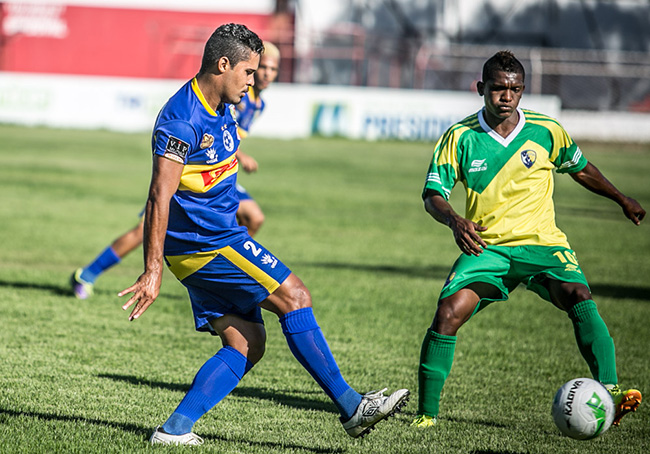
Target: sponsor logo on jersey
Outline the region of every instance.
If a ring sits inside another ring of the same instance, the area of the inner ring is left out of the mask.
[[[214,143],[214,138],[215,137],[210,134],[206,133],[207,134],[204,134],[201,141],[200,146],[201,149],[205,149],[211,147]]]
[[[223,143],[224,147],[228,152],[232,152],[234,149],[235,142],[231,134],[227,129],[223,133]]]
[[[473,173],[471,172],[476,172],[483,171],[487,170],[487,164],[485,163],[486,159],[481,159],[483,160],[473,160],[469,169],[468,172]]]
[[[526,167],[530,169],[534,164],[536,161],[536,152],[533,150],[525,150],[521,152],[521,159],[523,163]]]
[[[573,264],[566,264],[565,267],[565,271],[572,272],[576,272],[580,274],[582,274],[578,266]]]
[[[203,180],[204,184],[204,188],[210,187],[223,175],[227,172],[234,169],[238,163],[236,157],[229,162],[215,169],[207,171],[201,172],[201,176]]]
[[[165,157],[178,162],[184,163],[186,155],[189,151],[190,146],[188,143],[181,140],[173,136],[170,136],[166,145],[164,155]]]

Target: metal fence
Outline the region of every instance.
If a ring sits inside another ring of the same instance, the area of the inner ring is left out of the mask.
[[[432,90],[473,90],[480,77],[483,62],[497,51],[506,48],[514,52],[527,70],[526,84],[529,93],[559,96],[565,109],[608,111],[650,112],[650,53],[588,50],[579,49],[449,44],[441,45],[404,40],[388,40],[381,36],[369,34],[355,24],[341,24],[322,36],[300,38],[310,40],[307,52],[296,52],[286,56],[292,62],[292,81],[303,83],[347,85]]]

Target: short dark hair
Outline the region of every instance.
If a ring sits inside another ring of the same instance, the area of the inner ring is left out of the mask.
[[[485,62],[482,72],[482,80],[485,84],[496,72],[501,71],[511,73],[522,74],[522,80],[525,80],[525,71],[523,66],[511,51],[505,50],[497,52],[497,53]]]
[[[203,54],[201,67],[199,73],[203,74],[209,72],[214,65],[218,62],[220,58],[226,56],[229,60],[231,65],[235,66],[240,62],[249,58],[251,52],[262,54],[264,50],[263,42],[258,36],[244,25],[240,24],[229,23],[222,25],[215,30],[206,43]]]

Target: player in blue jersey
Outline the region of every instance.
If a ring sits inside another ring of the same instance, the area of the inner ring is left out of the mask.
[[[75,296],[80,299],[86,299],[92,295],[95,282],[107,270],[120,263],[122,259],[141,244],[143,239],[143,213],[141,213],[139,223],[117,238],[97,255],[94,260],[82,268],[77,268],[70,278],[70,285]],[[277,77],[279,67],[280,53],[277,47],[269,42],[264,42],[265,50],[261,57],[259,67],[254,76],[256,82],[247,92],[243,99],[237,106],[237,119],[240,137],[246,137],[254,120],[261,114],[265,107],[265,103],[261,96],[261,92],[274,82]],[[237,212],[237,220],[239,224],[246,227],[251,236],[255,236],[265,220],[264,214],[258,204],[241,184],[236,186],[240,202]],[[241,168],[248,173],[257,171],[259,165],[254,158],[238,149],[237,156]]]
[[[633,389],[624,391],[618,387],[614,343],[593,299],[585,277],[565,235],[556,227],[553,200],[553,172],[566,173],[585,188],[615,201],[634,224],[639,225],[646,213],[638,202],[617,190],[583,154],[564,129],[553,119],[544,114],[518,108],[524,89],[524,68],[511,52],[501,51],[486,61],[477,92],[484,97],[484,108],[449,128],[436,144],[422,195],[426,211],[437,221],[449,227],[462,253],[454,265],[441,291],[433,321],[423,340],[418,373],[419,389],[418,414],[412,425],[421,428],[434,427],[437,420],[442,389],[452,367],[458,330],[478,312],[494,301],[505,301],[520,283],[567,313],[573,325],[577,344],[594,378],[604,384],[610,392],[616,405],[615,426],[627,412],[636,410],[641,401],[641,392]],[[448,201],[451,190],[458,182],[463,184],[466,195],[465,216],[457,214]]]
[[[240,137],[247,137],[251,126],[254,121],[263,111],[265,107],[265,102],[261,96],[262,91],[269,87],[277,78],[280,60],[280,51],[273,43],[264,42],[264,52],[261,57],[259,67],[254,76],[255,83],[248,91],[246,95],[236,107],[237,111],[237,119],[239,126]],[[237,214],[238,223],[247,227],[250,235],[255,236],[265,220],[263,211],[243,186],[237,184],[237,189],[239,194],[240,204]],[[238,158],[243,169],[249,173],[257,170],[257,162],[251,157],[245,154],[240,150]]]
[[[235,219],[239,201],[235,186],[239,164],[235,153],[239,144],[234,105],[240,102],[253,82],[263,48],[261,40],[243,25],[227,24],[219,27],[207,41],[199,73],[170,98],[158,115],[152,137],[153,167],[144,225],[144,271],[133,285],[120,292],[119,296],[133,294],[123,306],[124,311],[131,308],[129,320],[137,320],[158,297],[165,263],[188,290],[197,330],[210,332],[220,336],[223,347],[200,368],[188,392],[166,422],[155,430],[150,439],[151,444],[199,444],[203,441],[191,431],[195,422],[235,388],[244,375],[263,357],[266,337],[261,309],[269,310],[277,315],[290,350],[331,399],[341,414],[340,420],[349,436],[363,436],[379,421],[399,410],[408,398],[408,390],[402,389],[385,397],[381,391],[361,395],[346,383],[313,314],[310,293],[301,281],[273,254],[254,240]]]

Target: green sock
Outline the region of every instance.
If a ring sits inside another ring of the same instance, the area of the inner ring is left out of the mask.
[[[614,384],[618,383],[615,359],[615,349],[614,342],[610,335],[607,327],[598,312],[595,302],[591,300],[585,300],[575,305],[567,314],[572,321],[579,350],[586,361],[594,378],[604,384]]]
[[[422,344],[418,374],[419,390],[418,415],[438,416],[440,399],[443,386],[451,370],[452,366],[456,342],[456,336],[448,336],[439,334],[429,329],[426,334]]]

